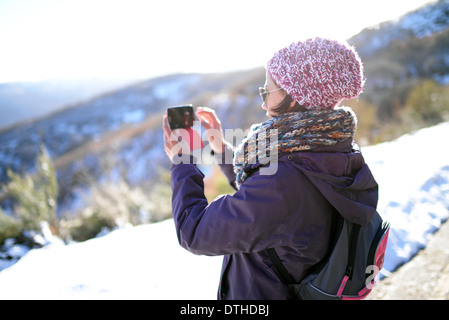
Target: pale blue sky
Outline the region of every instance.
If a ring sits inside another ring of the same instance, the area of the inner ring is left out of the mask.
[[[322,36],[343,39],[347,39],[367,27],[396,18],[432,0],[372,0],[368,1],[352,0],[317,0],[313,1],[281,0],[272,1],[260,0],[231,0],[223,1],[201,0],[48,0],[0,0],[0,82],[36,80],[62,78],[84,78],[88,77],[107,78],[137,77],[144,78],[175,72],[211,72],[244,69],[264,65],[276,50],[295,41],[315,36]]]

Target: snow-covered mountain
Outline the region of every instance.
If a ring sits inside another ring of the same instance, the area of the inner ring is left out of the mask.
[[[188,74],[172,75],[150,79],[114,92],[102,95],[73,107],[61,110],[47,117],[11,128],[0,132],[0,184],[7,181],[7,167],[15,172],[32,171],[35,164],[35,159],[41,144],[47,148],[56,166],[60,188],[59,197],[59,209],[70,210],[71,203],[75,201],[74,189],[83,185],[83,181],[79,181],[80,174],[87,173],[96,180],[103,180],[105,172],[100,159],[112,159],[128,170],[124,173],[128,184],[137,185],[157,178],[157,170],[159,166],[167,167],[167,160],[163,152],[161,122],[162,116],[167,106],[189,103],[204,105],[211,101],[216,107],[217,112],[221,115],[224,126],[243,127],[255,117],[239,117],[225,116],[225,110],[241,109],[253,99],[257,107],[257,86],[263,83],[263,68],[251,71],[219,74]],[[251,97],[246,98],[245,91],[251,91]]]
[[[380,50],[385,48],[393,41],[408,41],[414,37],[419,38],[423,38],[445,30],[449,28],[449,0],[440,0],[424,6],[412,12],[406,14],[394,21],[387,21],[366,29],[351,38],[349,42],[357,46],[359,54],[364,57],[370,57],[374,55]]]
[[[49,236],[47,240],[53,243],[43,248],[31,250],[16,264],[0,272],[0,299],[212,299],[216,299],[222,258],[193,255],[180,247],[177,241],[173,220],[169,219],[159,223],[131,227],[115,231],[102,237],[79,243],[65,245]],[[431,236],[449,217],[449,160],[446,154],[445,139],[449,134],[449,122],[406,135],[394,141],[361,149],[380,186],[380,199],[377,211],[392,224],[383,272],[385,276],[407,261],[420,249],[424,247]],[[10,251],[21,251],[20,247],[11,246]]]
[[[441,0],[424,6],[393,21],[384,22],[377,26],[365,29],[347,41],[355,46],[361,57],[364,67],[366,82],[361,98],[375,107],[378,120],[384,122],[399,121],[400,110],[407,108],[407,100],[411,92],[425,80],[435,81],[442,86],[449,85],[449,0]]]

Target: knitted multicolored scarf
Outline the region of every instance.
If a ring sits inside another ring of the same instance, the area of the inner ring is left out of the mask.
[[[240,186],[247,178],[252,168],[256,167],[258,163],[262,162],[276,153],[276,156],[288,153],[313,150],[314,148],[326,146],[332,146],[338,143],[354,137],[356,129],[357,119],[355,115],[351,109],[347,107],[338,107],[333,110],[314,110],[303,112],[286,113],[268,120],[262,123],[253,125],[250,129],[248,136],[243,140],[234,155],[234,170],[236,174],[236,180],[237,186]]]

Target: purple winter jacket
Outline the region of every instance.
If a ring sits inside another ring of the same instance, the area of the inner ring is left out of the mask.
[[[351,140],[339,145],[314,151],[298,152],[279,156],[277,172],[272,175],[261,175],[260,170],[256,170],[233,195],[224,195],[209,203],[204,194],[203,173],[193,164],[179,164],[171,166],[172,206],[174,220],[180,245],[192,253],[202,255],[224,255],[218,299],[234,300],[245,299],[264,299],[279,300],[286,299],[289,293],[287,286],[282,283],[267,253],[267,248],[274,247],[287,270],[298,282],[306,275],[309,268],[319,262],[326,255],[335,217],[338,212],[353,222],[366,225],[375,212],[378,198],[378,186],[358,149],[354,151]],[[224,164],[219,166],[232,185],[235,178],[232,165]]]

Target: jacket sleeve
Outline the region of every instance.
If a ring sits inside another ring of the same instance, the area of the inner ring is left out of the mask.
[[[236,185],[236,175],[234,171],[233,160],[234,151],[232,147],[229,143],[225,143],[225,149],[223,153],[219,154],[212,153],[215,159],[215,161],[218,165],[220,169],[227,179],[229,183],[234,190],[238,190],[237,186]]]
[[[186,249],[196,254],[211,255],[221,255],[239,252],[247,252],[260,251],[269,247],[282,246],[290,233],[287,229],[289,225],[289,208],[287,202],[284,198],[286,191],[290,188],[282,181],[289,180],[275,177],[283,174],[281,169],[274,176],[262,175],[258,172],[248,179],[234,195],[225,195],[216,199],[209,204],[204,195],[203,175],[194,164],[180,164],[171,166],[172,206],[174,220],[180,245]]]

